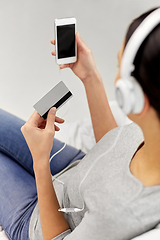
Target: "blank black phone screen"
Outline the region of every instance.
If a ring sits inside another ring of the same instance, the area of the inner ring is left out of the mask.
[[[57,26],[57,36],[58,54],[58,59],[65,58],[74,57],[76,53],[75,52],[75,24],[68,24],[70,25]]]

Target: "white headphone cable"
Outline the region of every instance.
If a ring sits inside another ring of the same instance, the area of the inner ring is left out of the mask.
[[[54,157],[59,153],[66,147],[67,143],[64,143],[63,147],[58,151],[51,156],[49,162],[50,160],[50,163],[53,158]]]
[[[81,194],[81,188],[82,184],[85,180],[89,174],[94,165],[96,164],[98,160],[106,154],[110,152],[116,145],[123,130],[123,127],[125,126],[122,126],[119,131],[112,146],[99,156],[91,166],[87,172],[84,177],[81,181],[79,185],[79,194],[83,202],[83,204],[82,208],[61,208],[57,211],[59,211],[67,213],[79,212],[84,210],[84,206],[85,204]]]

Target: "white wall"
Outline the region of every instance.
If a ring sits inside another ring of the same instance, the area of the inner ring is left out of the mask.
[[[120,47],[129,22],[144,11],[152,7],[158,6],[160,0],[66,0],[4,0],[0,0],[0,107],[9,111],[26,120],[34,110],[32,106],[60,80],[63,80],[73,93],[74,96],[68,105],[61,110],[60,114],[63,115],[69,107],[69,111],[65,117],[68,121],[73,121],[77,119],[82,119],[89,116],[88,108],[82,83],[73,74],[69,69],[62,70],[59,76],[59,70],[51,53],[53,47],[50,42],[54,35],[53,27],[55,18],[60,18],[73,16],[77,17],[78,29],[82,38],[92,50],[97,65],[103,79],[107,94],[110,100],[114,99],[114,80],[117,69],[117,54]]]

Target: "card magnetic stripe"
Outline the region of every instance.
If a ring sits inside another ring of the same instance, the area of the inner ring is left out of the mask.
[[[72,94],[70,91],[65,95],[56,103],[51,107],[56,107],[57,109],[67,101],[72,95]],[[47,117],[48,113],[50,109],[42,116],[45,120]]]

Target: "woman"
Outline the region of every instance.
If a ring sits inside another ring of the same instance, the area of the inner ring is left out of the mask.
[[[0,197],[0,215],[2,225],[11,239],[49,239],[62,240],[81,239],[85,240],[92,239],[124,240],[132,238],[155,227],[160,221],[160,206],[159,202],[160,190],[160,174],[159,161],[160,150],[159,146],[160,140],[160,121],[159,117],[160,109],[159,105],[160,75],[159,65],[160,59],[160,23],[149,35],[141,46],[134,61],[135,67],[133,74],[138,80],[144,91],[144,106],[140,114],[130,114],[129,116],[135,123],[118,128],[110,109],[101,78],[96,68],[91,51],[84,43],[78,33],[76,37],[78,50],[78,59],[76,63],[68,65],[62,65],[61,68],[70,67],[83,83],[85,88],[91,115],[95,137],[97,144],[81,161],[74,161],[82,158],[84,154],[73,149],[75,153],[70,165],[52,178],[50,173],[56,167],[49,164],[50,153],[58,150],[56,139],[53,142],[55,130],[59,130],[53,124],[64,121],[56,117],[56,109],[52,108],[49,112],[46,123],[36,111],[21,129],[33,157],[33,170],[31,157],[28,157],[28,151],[25,144],[21,139],[24,147],[20,149],[15,146],[13,152],[9,151],[14,141],[7,141],[8,146],[2,146],[1,167],[2,176],[11,180],[1,184],[1,191],[14,200],[9,199],[8,204],[4,204],[4,195]],[[121,61],[126,44],[134,31],[153,10],[135,19],[129,28],[125,42],[119,53],[119,67],[121,70]],[[8,192],[8,185],[12,186],[13,192],[16,187],[16,195]],[[57,159],[65,158],[65,152],[62,151],[57,157]],[[11,152],[11,157],[21,164],[23,168],[9,158]],[[120,70],[116,79],[120,77]],[[16,198],[18,205],[14,204]],[[55,50],[51,53],[55,56]],[[38,194],[38,206],[36,204]],[[4,121],[9,117],[5,116]],[[5,211],[8,215],[5,218]],[[22,138],[16,135],[18,139]],[[53,150],[52,146],[57,148]],[[52,44],[56,43],[52,40]]]

